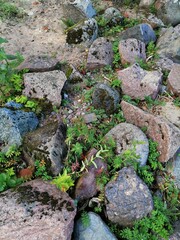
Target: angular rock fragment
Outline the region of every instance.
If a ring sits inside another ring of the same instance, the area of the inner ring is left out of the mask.
[[[167,83],[168,87],[168,91],[169,90],[175,95],[179,97],[180,97],[180,64],[174,64],[168,76]]]

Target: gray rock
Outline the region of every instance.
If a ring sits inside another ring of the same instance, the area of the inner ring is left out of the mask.
[[[174,64],[174,63],[171,59],[164,57],[165,58],[161,58],[156,61],[156,64],[161,70],[166,71],[170,71],[172,68]]]
[[[157,18],[155,15],[151,14],[147,17],[147,23],[149,23],[153,29],[160,28],[161,27],[165,27],[165,26],[161,19]]]
[[[86,124],[97,121],[97,117],[95,113],[88,113],[90,114],[85,114],[83,117],[84,120]]]
[[[64,85],[67,79],[65,75],[62,71],[56,70],[53,71],[40,73],[28,73],[24,74],[24,82],[25,88],[22,93],[26,96],[40,99],[45,98],[50,101],[53,105],[60,106],[61,102],[61,92]]]
[[[50,57],[50,56],[45,55],[43,56],[31,56],[26,59],[25,60],[18,68],[19,70],[28,69],[28,72],[43,72],[48,71],[55,70],[56,67],[59,61],[55,58]]]
[[[105,196],[107,200],[106,207],[107,214],[108,218],[111,222],[116,223],[122,226],[132,226],[136,220],[139,220],[144,217],[148,215],[153,209],[153,202],[152,197],[150,191],[146,185],[136,174],[133,168],[124,168],[119,171],[117,179],[108,183],[105,188]]]
[[[118,78],[122,81],[122,85],[121,87],[124,94],[128,95],[132,98],[134,99],[138,98],[142,100],[147,96],[151,96],[154,100],[156,98],[160,89],[163,74],[159,71],[147,71],[143,69],[137,64],[133,64],[133,65],[123,70],[118,71]]]
[[[78,82],[82,82],[83,81],[83,77],[81,73],[74,67],[74,65],[67,63],[63,63],[65,64],[61,64],[61,71],[63,71],[67,78],[68,82],[69,83],[70,83],[74,84]]]
[[[86,16],[87,18],[91,18],[95,16],[96,14],[96,12],[92,5],[91,0],[75,0],[70,4],[72,4],[82,11]]]
[[[77,44],[83,42],[90,43],[94,41],[97,37],[98,33],[98,27],[97,23],[95,19],[91,18],[91,19],[86,20],[81,23],[80,23],[73,28],[68,31],[67,33],[67,37],[66,39],[67,43],[72,44]]]
[[[22,143],[22,137],[28,132],[34,130],[37,126],[39,122],[37,117],[36,116],[33,112],[25,112],[20,110],[16,110],[16,111],[5,108],[1,108],[0,111],[0,143],[6,147],[2,147],[1,151],[5,151],[12,145],[20,146]]]
[[[109,114],[114,113],[117,108],[117,106],[120,101],[120,96],[118,92],[107,85],[102,83],[98,84],[97,83],[95,90],[94,90],[92,98],[93,104],[94,107],[100,109],[104,109],[107,114]]]
[[[123,23],[124,18],[121,14],[119,10],[113,7],[110,7],[106,9],[103,15],[104,19],[106,20],[109,27],[111,26],[115,26],[119,24]]]
[[[155,6],[157,10],[157,16],[162,19],[164,23],[168,25],[168,24],[172,24],[174,26],[180,23],[180,4],[179,0],[156,0],[155,5]]]
[[[175,159],[174,164],[173,176],[175,177],[175,182],[180,190],[180,147],[178,151],[177,151]]]
[[[180,63],[180,24],[173,28],[174,27],[170,27],[166,29],[168,30],[162,32],[162,33],[158,39],[157,44],[158,51],[157,52],[161,58],[163,58],[165,57],[170,59],[177,63]]]
[[[172,68],[168,76],[167,83],[168,90],[174,94],[175,95],[179,97],[180,97],[180,64],[174,64],[172,67]]]
[[[95,240],[93,239],[102,240],[117,240],[117,239],[114,234],[113,235],[107,225],[103,222],[99,215],[96,214],[92,212],[89,212],[88,215],[90,222],[88,227],[84,226],[81,220],[81,218],[75,223],[74,238],[74,240]]]
[[[63,160],[66,156],[67,150],[65,142],[66,134],[66,126],[62,123],[53,122],[46,125],[28,134],[24,137],[23,146],[23,150],[25,158],[25,159],[30,166],[34,166],[34,162],[37,160],[44,160],[46,163],[47,169],[49,173],[55,175],[59,174],[63,166]]]
[[[53,185],[38,179],[31,181],[26,183],[20,186],[14,190],[10,189],[0,194],[0,207],[1,220],[0,224],[1,240],[5,240],[9,239],[14,240],[20,239],[25,240],[35,240],[42,239],[47,240],[51,239],[64,240],[70,240],[73,229],[74,222],[74,218],[76,214],[76,208],[72,199],[68,195],[66,192],[62,192]]]
[[[169,238],[169,240],[179,240],[180,238],[180,220],[177,220],[174,225],[173,228],[174,226],[174,232]]]
[[[96,39],[91,46],[89,50],[87,61],[87,65],[86,66],[88,70],[90,70],[102,68],[108,65],[112,65],[113,61],[113,55],[112,44],[110,41],[103,37]]]
[[[125,40],[130,38],[134,38],[143,42],[147,45],[148,43],[152,41],[154,42],[156,41],[156,37],[155,33],[150,25],[146,23],[141,23],[143,24],[139,24],[133,27],[129,28],[123,32],[119,35],[121,40]]]
[[[11,109],[16,110],[23,108],[23,105],[19,103],[17,103],[13,101],[10,101],[6,103],[5,106],[6,107]]]
[[[154,0],[141,0],[139,6],[143,8],[148,8],[156,1]]]
[[[116,143],[116,152],[119,156],[120,155],[126,150],[129,149],[133,149],[135,148],[136,155],[139,156],[139,161],[141,166],[147,165],[146,164],[149,152],[149,145],[148,140],[146,136],[142,131],[141,129],[131,124],[127,123],[120,123],[109,131],[105,136],[107,138],[112,136]]]
[[[119,44],[119,52],[121,59],[121,63],[124,64],[129,63],[133,63],[137,62],[138,59],[142,59],[145,60],[146,58],[146,54],[145,43],[136,39],[128,39],[126,40],[121,40]]]

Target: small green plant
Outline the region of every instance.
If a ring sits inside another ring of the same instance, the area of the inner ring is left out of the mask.
[[[151,98],[153,97],[149,96],[145,96],[145,100],[148,108],[152,108],[151,107],[159,105],[163,106],[166,104],[164,103],[166,102],[162,101],[155,99],[155,100]]]
[[[151,60],[153,58],[154,59],[158,59],[159,55],[157,53],[157,48],[154,42],[152,41],[148,44],[147,49],[147,57],[150,58],[151,56]]]
[[[113,63],[115,68],[118,68],[120,63],[120,59],[119,48],[119,41],[117,40],[113,42],[113,46],[114,58]]]
[[[180,107],[180,97],[178,97],[174,99],[173,102],[175,106]]]
[[[156,14],[157,13],[157,9],[156,9],[154,4],[151,4],[149,8],[149,9],[152,14]]]
[[[22,15],[22,13],[14,4],[9,2],[6,0],[0,0],[0,18],[3,19],[7,19],[17,17]]]
[[[46,168],[46,164],[44,160],[36,160],[35,162],[35,166],[36,170],[35,171],[35,175],[36,177],[40,177],[44,180],[51,180],[52,178],[52,177],[48,175]]]
[[[68,18],[66,19],[63,18],[61,19],[66,26],[67,26],[67,28],[71,27],[75,24],[73,20],[70,18]]]
[[[87,228],[90,224],[90,220],[89,216],[87,212],[83,211],[81,214],[81,220],[84,227]]]
[[[122,99],[127,102],[135,106],[139,106],[138,105],[140,101],[139,99],[135,99],[131,100],[133,99],[129,96],[127,95],[124,95]]]

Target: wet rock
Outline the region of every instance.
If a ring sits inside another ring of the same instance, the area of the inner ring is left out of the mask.
[[[25,60],[18,68],[19,70],[28,69],[28,72],[43,72],[48,71],[55,70],[56,67],[59,61],[55,58],[53,58],[49,56],[43,55],[45,56],[31,56],[26,59]]]
[[[143,42],[147,45],[148,43],[152,41],[154,42],[156,41],[156,37],[155,33],[150,25],[146,23],[141,23],[143,24],[139,24],[133,27],[129,28],[123,32],[119,35],[121,40],[125,40],[130,38],[134,38]]]
[[[91,18],[91,19],[86,20],[81,23],[80,23],[73,28],[68,31],[67,33],[67,37],[66,39],[67,43],[72,44],[77,44],[83,42],[90,43],[94,41],[97,37],[98,33],[98,27],[97,23],[95,19]]]
[[[75,0],[70,4],[72,4],[82,11],[85,15],[87,18],[91,18],[95,16],[96,14],[96,12],[92,5],[91,0]]]
[[[106,138],[111,137],[115,140],[116,144],[116,154],[120,155],[123,154],[124,151],[128,149],[135,149],[136,155],[139,156],[139,161],[141,166],[147,165],[146,164],[149,152],[149,145],[148,140],[146,136],[142,131],[142,130],[135,126],[131,124],[127,123],[120,123],[109,131],[105,136]]]
[[[66,156],[67,150],[65,142],[66,134],[66,126],[62,123],[53,122],[46,125],[26,135],[23,142],[23,151],[25,159],[30,166],[34,166],[34,162],[37,160],[42,161],[40,160],[44,160],[46,164],[47,169],[49,173],[55,175],[59,174],[63,166],[63,160]]]
[[[179,147],[180,137],[180,130],[175,126],[171,123],[160,117],[157,117],[146,112],[124,101],[121,102],[121,107],[125,118],[127,122],[131,123],[141,128],[146,127],[147,128],[146,135],[150,138],[157,142],[158,142],[158,150],[160,154],[159,159],[160,162],[166,162],[171,158],[172,158],[177,151]]]
[[[137,62],[138,59],[142,59],[145,60],[146,58],[145,46],[144,42],[142,42],[136,39],[129,39],[125,40],[121,40],[119,44],[119,51],[121,59],[121,63],[124,64],[129,63],[133,63]]]
[[[163,74],[159,71],[147,71],[142,69],[138,64],[135,64],[123,70],[118,71],[118,77],[122,82],[122,90],[124,94],[128,95],[132,98],[134,99],[138,98],[142,100],[147,96],[151,96],[154,100],[156,98],[160,89]]]
[[[157,16],[162,19],[164,23],[168,25],[168,24],[172,24],[174,26],[180,23],[180,4],[178,0],[157,0],[155,3],[155,7],[157,11]]]
[[[90,223],[89,224],[87,227],[83,225],[81,218],[75,223],[74,238],[74,240],[90,240],[94,239],[103,240],[117,240],[117,239],[114,234],[112,234],[109,228],[102,220],[99,215],[92,212],[89,212],[88,215]]]
[[[106,9],[103,15],[104,18],[107,22],[108,26],[115,26],[119,24],[122,24],[124,19],[124,18],[121,14],[119,10],[113,7],[110,7]]]
[[[111,222],[116,223],[122,226],[132,226],[136,220],[139,220],[144,217],[148,215],[153,209],[153,202],[152,197],[150,191],[146,185],[136,174],[133,168],[124,168],[120,170],[118,174],[117,179],[108,183],[105,188],[105,196],[107,200],[106,209],[108,218]]]
[[[32,240],[42,239],[46,240],[50,239],[65,240],[70,240],[73,229],[74,222],[74,218],[76,214],[76,209],[74,205],[73,200],[69,197],[67,193],[59,191],[54,185],[50,184],[39,179],[37,179],[26,183],[20,186],[14,190],[10,189],[0,194],[0,201],[1,209],[0,207],[1,219],[0,225],[1,239],[5,240],[9,239],[14,240],[20,239],[25,240]]]
[[[88,70],[90,70],[102,68],[108,65],[110,65],[111,66],[113,62],[113,56],[112,43],[107,39],[103,37],[96,39],[91,46],[89,50],[87,61],[87,65],[86,66]]]
[[[139,6],[143,8],[148,8],[156,1],[154,0],[141,0]]]
[[[162,32],[162,33],[158,39],[157,44],[158,51],[157,52],[161,58],[165,58],[164,57],[168,58],[177,63],[180,63],[180,24],[173,28],[174,27],[170,27],[166,29],[168,30]]]
[[[37,117],[36,116],[33,112],[26,112],[19,110],[14,111],[7,108],[0,108],[0,143],[4,146],[0,149],[3,151],[7,151],[7,149],[12,145],[16,145],[18,148],[22,143],[22,137],[28,132],[34,130],[37,126],[39,122]]]
[[[50,72],[36,73],[28,73],[24,74],[24,81],[25,89],[23,90],[23,94],[28,97],[41,99],[44,98],[50,101],[53,105],[60,106],[61,102],[61,92],[64,85],[67,79],[65,75],[62,71],[56,70]]]
[[[104,109],[107,114],[109,114],[114,113],[117,108],[118,104],[120,101],[120,96],[118,92],[107,85],[102,83],[98,84],[97,84],[92,96],[93,104],[94,107],[100,109]]]
[[[172,68],[174,64],[174,63],[171,59],[164,57],[165,58],[161,58],[156,61],[156,64],[161,70],[166,71],[170,71]]]
[[[174,94],[175,95],[180,97],[180,64],[174,64],[168,76],[167,82],[168,90]]]

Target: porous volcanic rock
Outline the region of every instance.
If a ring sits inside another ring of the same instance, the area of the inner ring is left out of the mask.
[[[167,82],[168,90],[169,90],[175,95],[180,97],[180,64],[174,64],[168,76]]]

